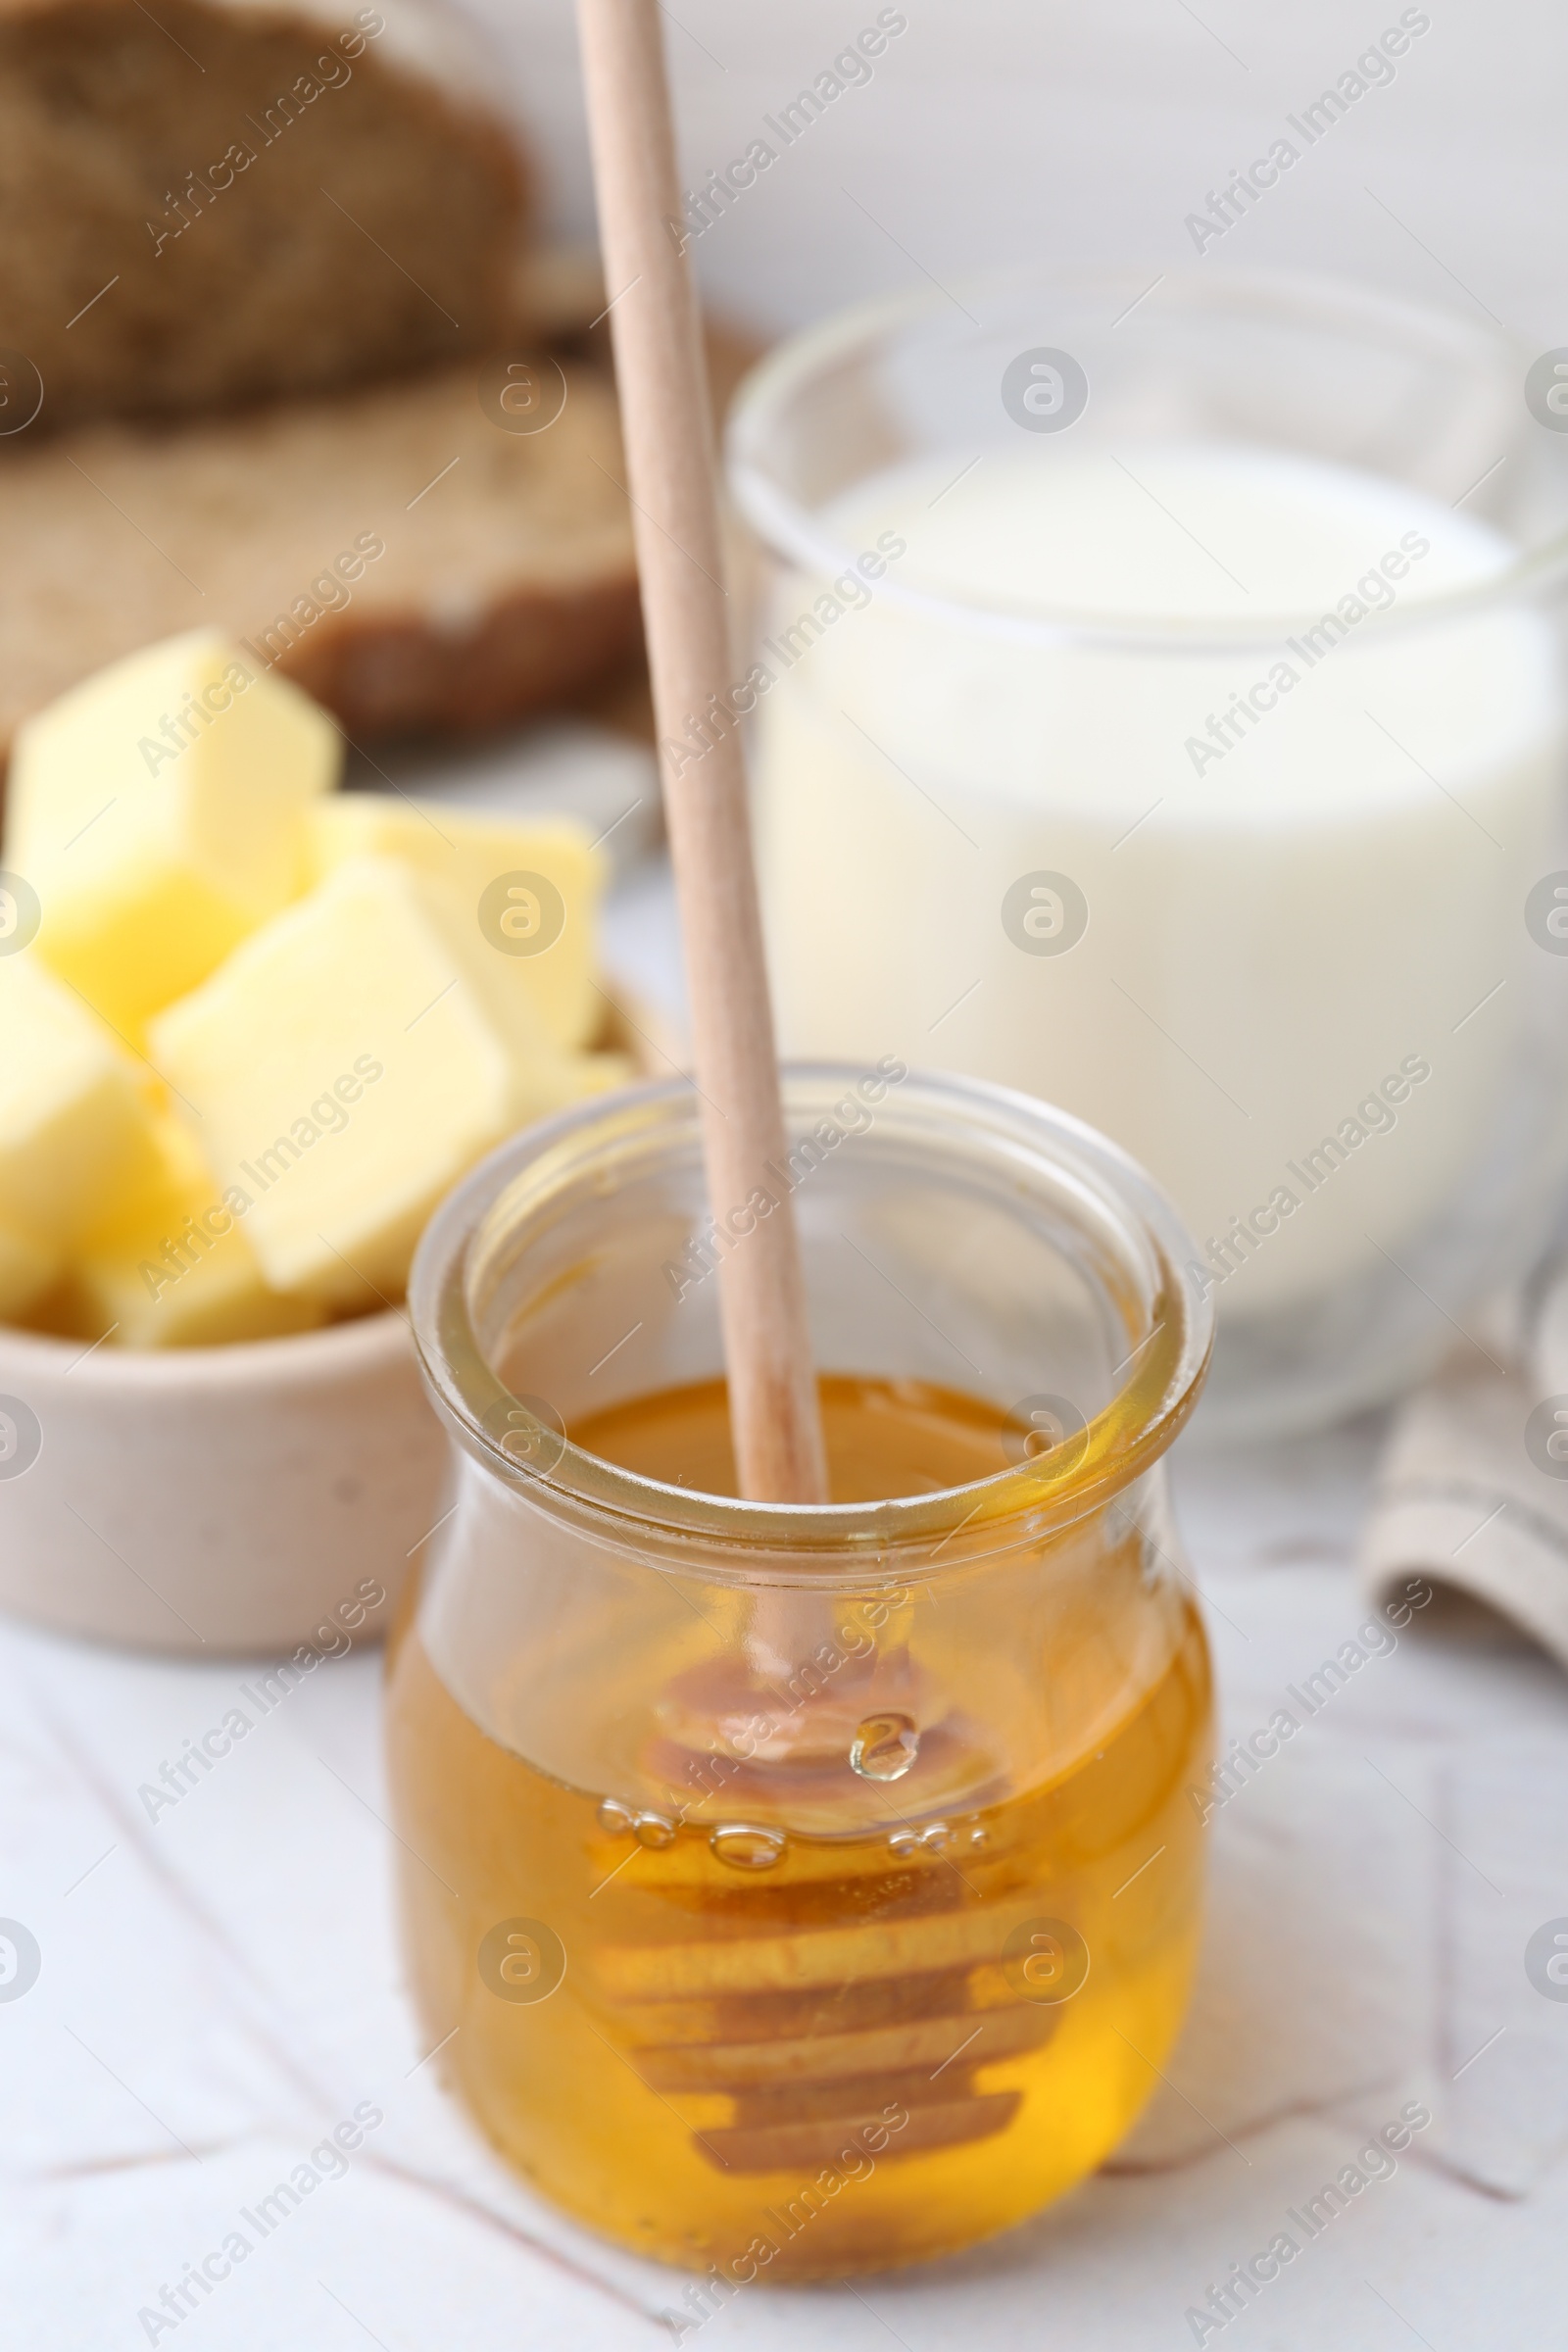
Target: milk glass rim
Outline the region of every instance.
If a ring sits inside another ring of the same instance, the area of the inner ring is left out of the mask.
[[[1136,1161],[1087,1123],[1012,1089],[939,1072],[911,1071],[878,1111],[885,1133],[918,1105],[941,1113],[977,1148],[1008,1141],[1087,1187],[1152,1255],[1161,1279],[1153,1302],[1163,1308],[1115,1371],[1126,1376],[1056,1464],[1045,1453],[962,1486],[915,1496],[848,1504],[784,1504],[704,1494],[621,1469],[561,1438],[552,1442],[548,1470],[517,1462],[486,1426],[486,1415],[513,1397],[483,1359],[469,1307],[470,1251],[499,1240],[487,1227],[531,1171],[543,1172],[532,1207],[538,1213],[590,1174],[596,1138],[602,1150],[642,1128],[683,1150],[700,1131],[698,1096],[690,1078],[653,1080],[591,1099],[510,1139],[481,1161],[438,1206],[418,1245],[409,1286],[412,1335],[424,1381],[452,1436],[505,1484],[539,1503],[577,1515],[612,1544],[644,1543],[653,1536],[694,1539],[710,1554],[728,1555],[717,1572],[727,1581],[788,1581],[787,1562],[809,1563],[812,1578],[864,1580],[866,1571],[896,1553],[934,1550],[934,1566],[954,1565],[1037,1540],[1101,1509],[1158,1460],[1191,1415],[1205,1378],[1213,1342],[1213,1306],[1185,1277],[1192,1243],[1175,1207]],[[819,1061],[784,1065],[785,1094],[819,1087],[838,1094],[869,1074],[862,1064]],[[467,1376],[453,1366],[453,1335],[468,1364]]]
[[[749,371],[733,401],[724,443],[728,485],[743,516],[764,547],[810,577],[831,578],[855,567],[858,551],[818,524],[811,509],[781,485],[775,462],[778,419],[806,384],[860,348],[867,352],[901,328],[953,312],[955,342],[990,333],[968,309],[1032,294],[1105,292],[1107,329],[1131,309],[1149,318],[1204,305],[1246,318],[1267,307],[1300,326],[1367,331],[1425,347],[1435,362],[1445,349],[1490,357],[1499,379],[1517,385],[1523,410],[1523,377],[1536,353],[1509,330],[1483,325],[1452,310],[1321,273],[1231,266],[1174,269],[1154,277],[1128,266],[1062,265],[1048,269],[1008,267],[959,281],[953,291],[920,289],[858,303],[788,337]],[[1275,645],[1321,621],[1322,606],[1253,616],[1134,614],[1117,617],[1019,600],[950,596],[887,574],[875,580],[872,595],[930,620],[1021,643],[1109,653],[1161,654],[1177,658]],[[1526,549],[1494,575],[1438,594],[1402,600],[1358,623],[1359,640],[1404,634],[1547,595],[1568,580],[1567,527]]]

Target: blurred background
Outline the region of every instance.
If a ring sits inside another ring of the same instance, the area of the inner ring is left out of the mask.
[[[1401,11],[1325,0],[1309,12],[1217,0],[1196,12],[1179,0],[1128,0],[1092,14],[1052,0],[993,0],[981,11],[945,0],[916,0],[868,85],[849,92],[696,249],[703,285],[740,317],[776,333],[863,295],[969,272],[979,257],[1004,264],[1148,260],[1151,273],[1194,259],[1185,219],[1352,62]],[[1542,0],[1505,0],[1504,6],[1431,10],[1432,28],[1250,216],[1207,251],[1211,260],[1329,270],[1440,302],[1470,300],[1542,345],[1560,339],[1568,222],[1561,200],[1560,78],[1568,62],[1568,23]],[[769,0],[739,13],[713,0],[691,0],[666,17],[685,162],[693,177],[720,166],[877,11]],[[546,168],[548,218],[566,235],[591,234],[592,206],[572,25],[567,12],[527,1],[480,9],[511,65],[517,106]]]

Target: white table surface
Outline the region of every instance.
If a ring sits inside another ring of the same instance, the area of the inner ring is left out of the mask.
[[[252,1666],[131,1659],[0,1623],[0,1910],[37,1937],[42,1973],[24,1997],[0,2001],[0,2337],[9,2352],[110,2352],[177,2337],[183,2352],[348,2352],[370,2341],[390,2352],[618,2352],[669,2340],[686,2280],[597,2243],[515,2183],[439,2091],[405,1998],[391,1912],[376,1651],[326,1662],[183,1798],[149,1822],[137,1788],[229,1707]],[[1192,2025],[1143,2126],[1109,2169],[1033,2224],[963,2259],[845,2288],[747,2289],[701,2329],[704,2347],[1124,2350],[1194,2342],[1185,2315],[1412,2097],[1428,2102],[1434,2123],[1223,2334],[1253,2352],[1542,2351],[1562,2341],[1568,2257],[1568,2007],[1535,1991],[1522,1965],[1530,1933],[1568,1910],[1568,1682],[1495,1624],[1442,1622],[1431,1609],[1215,1817],[1212,1923]],[[1213,1638],[1227,1725],[1247,1733],[1363,1620],[1351,1565],[1379,1433],[1365,1424],[1264,1453],[1181,1456],[1176,1497]],[[179,2324],[152,2333],[137,2316],[364,2100],[385,2112],[342,2179],[328,2180]],[[674,998],[667,885],[657,867],[622,885],[612,933],[620,966],[655,997]]]

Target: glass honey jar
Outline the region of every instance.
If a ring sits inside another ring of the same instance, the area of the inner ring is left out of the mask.
[[[1175,1212],[1130,1159],[1079,1122],[994,1085],[913,1073],[895,1060],[786,1070],[787,1158],[721,1223],[708,1213],[696,1095],[678,1079],[593,1102],[504,1146],[448,1199],[420,1245],[411,1300],[422,1369],[454,1443],[455,1492],[390,1655],[389,1739],[404,1935],[421,2018],[449,2085],[540,2193],[626,2246],[736,2285],[862,2272],[936,2256],[1001,2230],[1063,2192],[1112,2151],[1152,2088],[1183,2016],[1201,1920],[1202,1832],[1188,1790],[1204,1776],[1212,1737],[1207,1650],[1168,1514],[1163,1454],[1197,1401],[1212,1335]],[[787,1193],[801,1233],[834,1499],[821,1507],[736,1498],[716,1309],[720,1265]]]

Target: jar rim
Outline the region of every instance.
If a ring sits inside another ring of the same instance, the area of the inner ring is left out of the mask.
[[[743,1582],[864,1581],[867,1568],[899,1553],[901,1575],[920,1553],[944,1566],[1033,1541],[1101,1508],[1151,1467],[1192,1414],[1208,1368],[1215,1320],[1208,1295],[1185,1279],[1193,1245],[1171,1201],[1130,1156],[1083,1121],[1012,1089],[945,1073],[909,1072],[899,1088],[901,1115],[929,1117],[1077,1183],[1102,1209],[1118,1217],[1145,1264],[1150,1328],[1132,1339],[1118,1387],[1071,1443],[956,1488],[868,1502],[813,1504],[762,1502],[668,1485],[604,1460],[554,1430],[537,1467],[504,1450],[497,1414],[519,1403],[484,1357],[469,1296],[478,1250],[499,1245],[494,1219],[511,1214],[510,1237],[591,1170],[596,1155],[647,1133],[687,1141],[699,1131],[699,1096],[688,1077],[650,1081],[581,1103],[508,1140],[477,1165],[439,1205],[417,1247],[409,1293],[415,1347],[428,1390],[456,1441],[508,1486],[622,1543],[694,1544],[722,1556],[703,1573]],[[826,1086],[837,1092],[867,1074],[861,1065],[820,1061],[784,1065],[785,1092]]]
[[[956,291],[920,289],[859,303],[784,340],[754,368],[735,396],[724,440],[728,479],[737,505],[756,535],[774,555],[811,576],[834,577],[855,566],[858,551],[821,524],[814,511],[784,484],[774,460],[782,415],[808,384],[853,356],[957,306],[979,333],[987,332],[973,313],[1022,298],[1080,300],[1098,290],[1109,317],[1122,302],[1152,318],[1189,306],[1324,328],[1401,339],[1436,362],[1466,356],[1520,385],[1533,355],[1518,337],[1446,309],[1323,274],[1235,266],[1168,270],[1150,284],[1137,270],[1087,265],[1003,268],[960,282]],[[876,579],[874,593],[893,605],[948,626],[1054,649],[1190,657],[1275,646],[1321,621],[1321,609],[1248,615],[1117,615],[1026,600],[948,594],[887,573]],[[1568,581],[1567,526],[1548,535],[1480,580],[1373,611],[1357,628],[1362,639],[1402,634],[1488,612],[1498,606],[1543,598]]]

